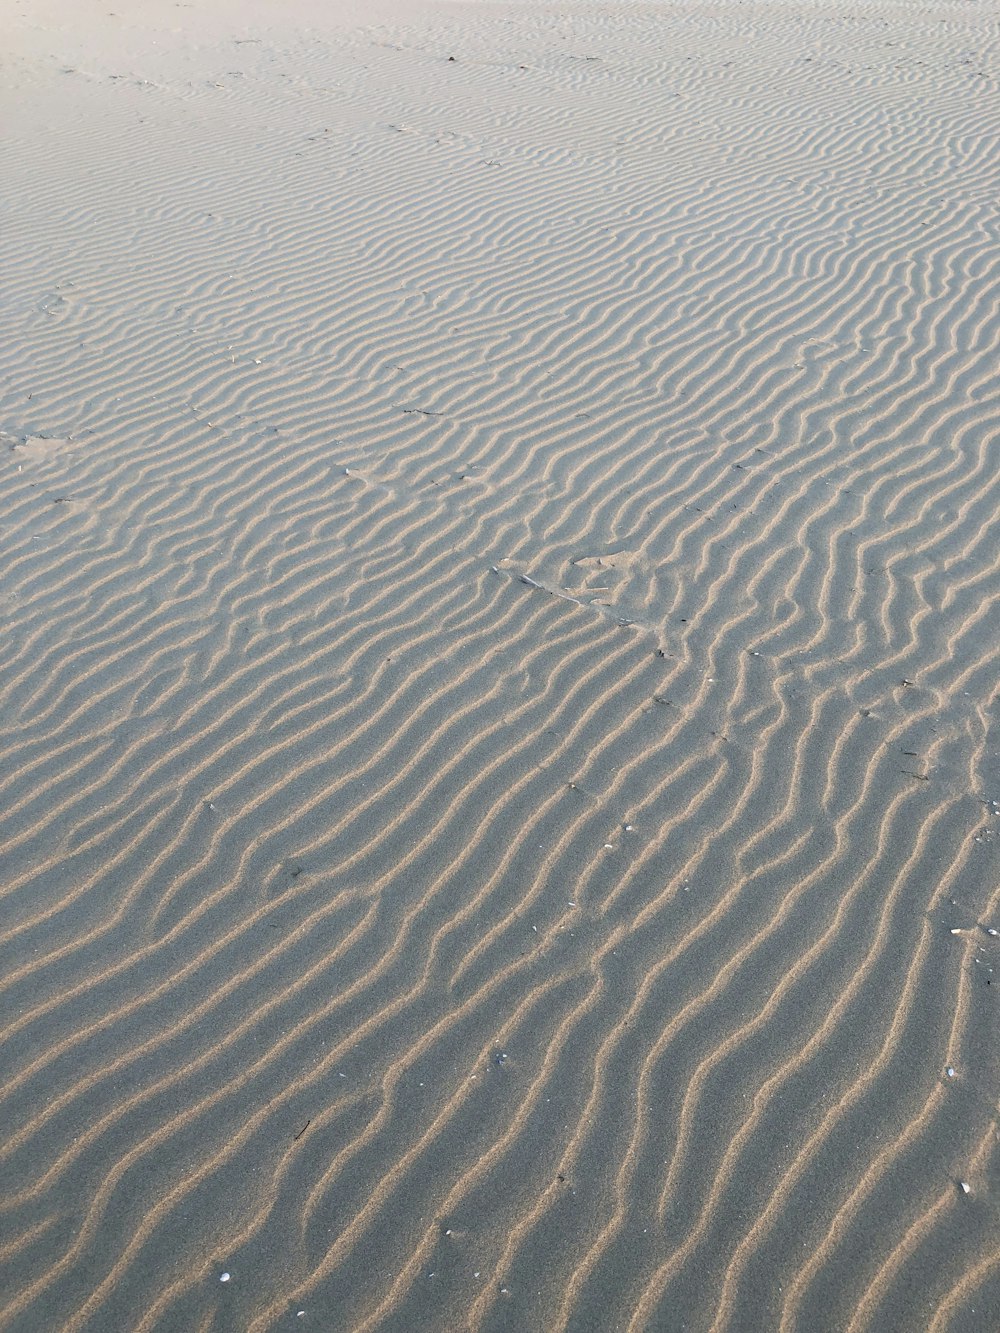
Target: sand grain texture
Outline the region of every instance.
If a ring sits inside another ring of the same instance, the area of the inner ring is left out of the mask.
[[[0,1329],[19,1332],[432,1330],[963,1333],[1000,1328],[1000,731],[999,24],[986,4],[334,5],[314,4],[4,3],[3,380],[0,401]]]

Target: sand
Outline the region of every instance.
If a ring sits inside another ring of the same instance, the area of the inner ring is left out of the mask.
[[[0,400],[0,1328],[25,1333],[356,1331],[963,1333],[1000,1328],[1000,722],[1000,319],[998,22],[988,3],[374,4],[3,0],[3,385]]]

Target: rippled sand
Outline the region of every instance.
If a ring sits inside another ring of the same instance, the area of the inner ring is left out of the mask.
[[[558,5],[87,2],[5,0],[0,545],[0,1327],[20,1333],[270,1332],[991,1333],[1000,1326],[1000,723],[1000,281],[997,11],[987,3]]]

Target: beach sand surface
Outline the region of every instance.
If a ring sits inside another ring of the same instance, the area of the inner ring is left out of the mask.
[[[1000,31],[990,3],[493,4],[4,0],[0,473],[0,1327],[7,1333],[415,1333],[994,1333],[1000,1326],[1000,281]]]

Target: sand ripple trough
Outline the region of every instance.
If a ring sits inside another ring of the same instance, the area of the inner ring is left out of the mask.
[[[0,1329],[18,1333],[431,1330],[963,1333],[1000,1327],[1000,376],[1000,30],[989,4],[679,3],[604,5],[215,3],[190,10],[155,0],[119,16],[58,0],[1,3],[11,48],[5,80],[3,351],[0,397]]]

